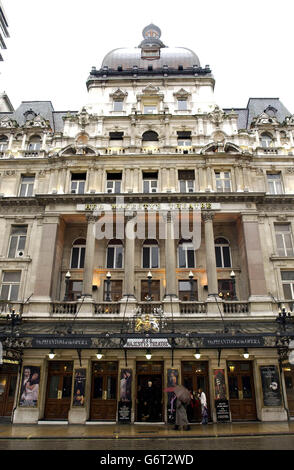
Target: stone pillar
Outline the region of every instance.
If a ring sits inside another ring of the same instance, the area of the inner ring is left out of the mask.
[[[218,287],[216,266],[215,247],[213,226],[213,222],[214,212],[206,211],[202,211],[202,218],[204,222],[205,240],[206,262],[206,267],[208,287],[208,297],[212,297],[213,294],[218,294]]]
[[[165,251],[165,260],[166,264],[165,268],[166,274],[166,297],[168,301],[172,298],[178,299],[177,293],[176,278],[176,255],[174,235],[174,228],[173,223],[172,216],[169,211],[166,218],[166,228]]]
[[[258,220],[256,214],[248,215],[242,214],[242,221],[247,264],[248,274],[249,296],[249,301],[269,300],[265,277],[263,256],[260,237]]]
[[[21,150],[25,150],[26,148],[26,140],[27,136],[25,133],[23,136]]]
[[[36,279],[33,300],[47,302],[51,301],[53,277],[54,273],[57,237],[60,221],[59,216],[45,216],[43,220],[42,231],[39,255],[38,260],[39,258],[36,274]]]
[[[43,134],[42,143],[41,150],[46,150],[46,145],[47,133],[45,133]]]
[[[92,292],[93,274],[95,255],[95,244],[96,240],[95,235],[95,224],[97,220],[97,217],[91,214],[87,215],[88,228],[87,226],[86,248],[84,268],[83,287],[83,295],[89,298],[92,298]]]
[[[124,265],[124,298],[128,298],[130,297],[134,299],[134,295],[135,275],[134,271],[135,261],[135,249],[134,226],[134,219],[129,219],[126,224],[125,237],[125,242]]]
[[[10,134],[9,139],[8,147],[7,150],[11,150],[12,148],[14,138],[14,134]]]

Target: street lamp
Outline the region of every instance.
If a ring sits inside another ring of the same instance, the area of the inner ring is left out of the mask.
[[[146,354],[145,356],[147,360],[149,360],[153,357],[152,356],[150,349],[147,349]]]
[[[111,278],[111,274],[109,271],[106,276],[106,301],[109,302],[111,301],[110,294],[110,286]]]
[[[49,359],[54,359],[55,355],[56,355],[53,349],[52,348],[48,355],[49,357]]]
[[[249,353],[247,348],[244,348],[243,358],[244,357],[246,359],[250,358],[249,357]]]
[[[103,356],[102,351],[101,349],[98,349],[98,351],[96,355],[97,359],[100,360],[101,360]]]
[[[152,278],[152,274],[150,270],[147,275],[148,283],[148,299],[146,300],[150,301],[152,300],[151,291]]]
[[[196,350],[196,351],[194,355],[195,359],[199,360],[201,357],[200,351],[197,347]]]
[[[68,271],[65,276],[65,291],[64,302],[68,301],[69,299],[69,286],[71,275],[69,271]]]
[[[12,309],[11,313],[8,313],[6,317],[8,322],[9,321],[10,321],[12,330],[14,329],[14,326],[16,326],[20,324],[22,320],[22,316],[18,311],[16,314],[15,309]]]
[[[234,271],[232,270],[230,274],[230,277],[232,281],[233,287],[233,300],[238,300],[236,294],[236,279],[235,281],[236,276]]]
[[[193,295],[194,279],[193,281],[194,276],[192,271],[189,272],[190,288],[190,301],[194,300]]]

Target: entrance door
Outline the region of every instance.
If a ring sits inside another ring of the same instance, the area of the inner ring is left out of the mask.
[[[182,362],[182,383],[186,388],[192,392],[195,398],[187,408],[187,413],[188,421],[192,423],[195,422],[199,422],[202,420],[201,413],[201,406],[200,402],[197,398],[198,390],[201,388],[206,395],[209,415],[210,415],[209,396],[208,370],[208,366],[207,362],[200,362],[191,361],[187,362]]]
[[[5,366],[0,367],[0,417],[7,417],[11,416],[13,408],[17,379],[17,367],[9,366]]]
[[[228,375],[229,389],[230,409],[232,417],[232,420],[255,420],[257,419],[253,377],[252,370],[252,362],[228,362]]]
[[[288,405],[290,416],[294,416],[294,369],[293,365],[288,364],[283,367],[283,369],[285,380],[286,390]]]
[[[48,420],[50,419],[55,420],[64,420],[68,418],[68,414],[70,407],[72,389],[72,385],[73,363],[71,362],[51,361],[48,366],[48,374],[47,391],[45,409],[44,418]]]
[[[118,362],[110,362],[100,361],[98,362],[94,362],[92,368],[92,383],[91,396],[90,419],[93,420],[105,420],[114,421],[116,420],[117,400],[118,367]]]
[[[163,382],[163,362],[137,362],[137,395],[136,420],[140,422],[163,422],[163,390],[162,386]]]

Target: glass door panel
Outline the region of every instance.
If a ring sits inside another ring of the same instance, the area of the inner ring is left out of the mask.
[[[243,399],[252,399],[253,397],[251,382],[250,376],[242,376],[242,383]]]
[[[236,377],[229,377],[229,395],[230,399],[237,399],[239,398],[238,387],[238,378]]]
[[[52,399],[56,399],[58,398],[59,382],[60,378],[59,375],[54,375],[50,377],[49,389],[48,394],[48,398]]]

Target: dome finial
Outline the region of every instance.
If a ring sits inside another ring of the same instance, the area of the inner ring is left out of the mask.
[[[151,22],[150,24],[143,29],[142,34],[144,39],[148,39],[153,38],[159,39],[161,36],[161,29]]]

